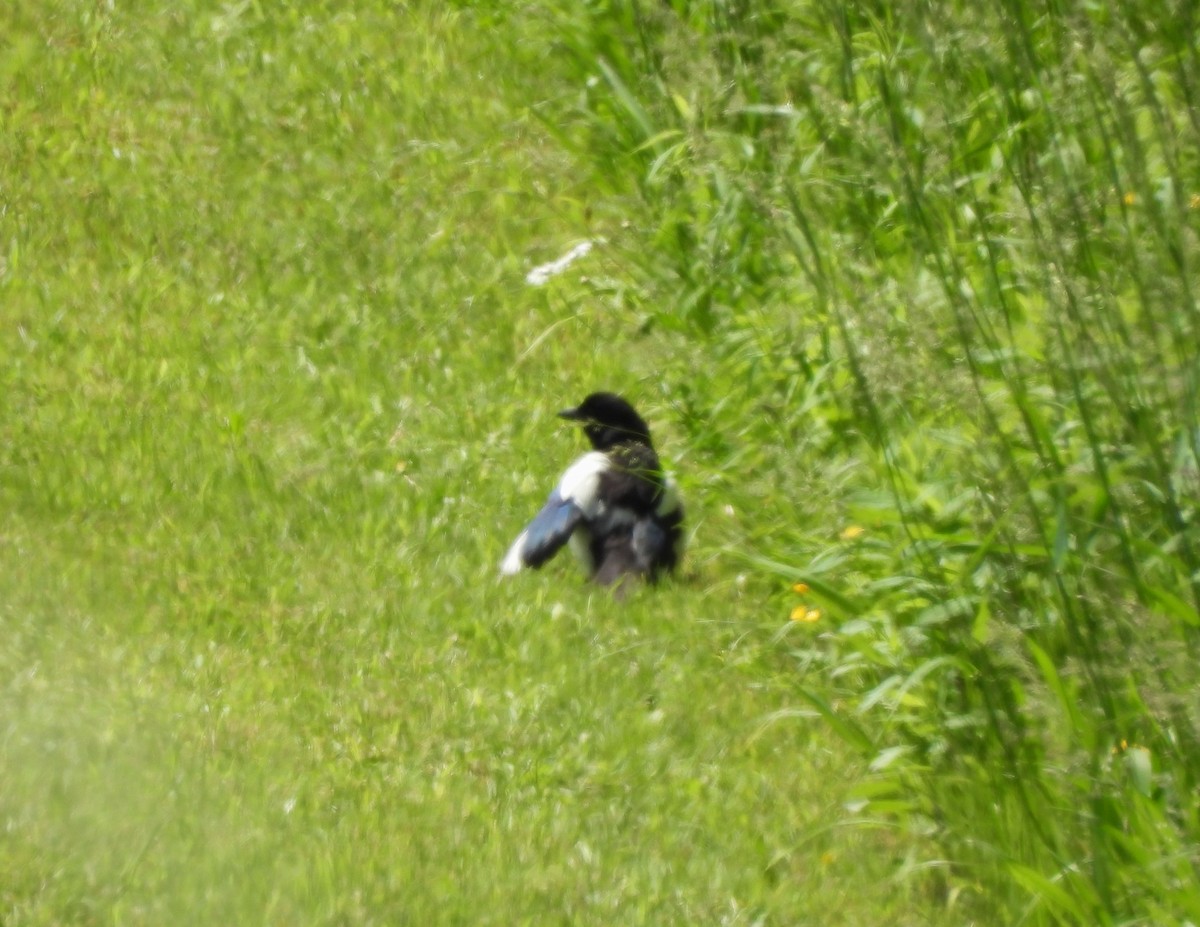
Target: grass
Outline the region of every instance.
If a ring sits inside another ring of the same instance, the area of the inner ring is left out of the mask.
[[[1020,1],[904,10],[781,1],[761,4],[313,5],[273,12],[255,6],[20,4],[0,15],[8,51],[0,68],[0,331],[0,679],[0,918],[5,924],[276,923],[1197,923],[1197,709],[1190,673],[1196,645],[1196,364],[1196,27],[1185,4],[1058,9]],[[580,584],[567,562],[501,583],[495,564],[579,443],[552,412],[597,386],[625,391],[645,412],[686,493],[691,544],[684,576],[620,605]],[[544,287],[524,277],[586,239],[598,246]]]
[[[502,584],[495,569],[504,548],[579,444],[552,411],[600,384],[627,390],[652,414],[668,452],[687,456],[653,369],[666,344],[645,340],[604,302],[568,306],[561,291],[528,288],[523,275],[579,237],[589,187],[529,113],[528,101],[562,95],[555,76],[529,71],[508,47],[518,25],[451,10],[399,10],[388,4],[264,14],[249,6],[142,9],[22,5],[3,15],[14,58],[4,77],[3,366],[2,538],[3,776],[0,909],[5,923],[659,923],[813,916],[823,909],[901,910],[913,889],[885,878],[907,847],[848,827],[839,807],[857,767],[812,718],[796,715],[767,583],[740,588],[699,541],[690,579],[622,607],[581,585],[567,564]],[[694,474],[693,525],[724,517],[716,501],[706,502]],[[870,852],[878,889],[839,876]]]

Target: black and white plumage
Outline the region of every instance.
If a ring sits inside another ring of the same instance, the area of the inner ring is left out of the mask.
[[[662,470],[646,423],[626,400],[610,392],[591,393],[578,407],[560,412],[560,417],[581,423],[594,449],[579,457],[565,472],[540,512],[512,544],[500,568],[508,576],[524,568],[539,568],[568,542],[590,578],[601,585],[611,585],[633,575],[653,580],[675,568],[682,549],[683,510],[675,482]]]

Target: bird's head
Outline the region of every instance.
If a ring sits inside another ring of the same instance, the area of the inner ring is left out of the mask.
[[[559,412],[559,417],[580,423],[595,449],[604,451],[624,442],[637,441],[651,446],[649,427],[629,403],[621,397],[609,392],[591,393],[578,407]]]

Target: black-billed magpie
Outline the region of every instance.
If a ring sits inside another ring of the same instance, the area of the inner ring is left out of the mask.
[[[556,554],[568,541],[590,578],[600,585],[611,585],[633,575],[653,580],[674,569],[681,553],[683,510],[675,482],[662,470],[646,423],[626,400],[612,393],[598,392],[590,395],[578,406],[558,413],[561,418],[579,422],[594,449],[580,457],[567,469],[540,512],[512,544],[500,568],[506,576],[527,568],[538,568]]]

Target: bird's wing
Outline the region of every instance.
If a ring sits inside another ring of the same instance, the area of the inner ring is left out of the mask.
[[[518,537],[509,550],[501,566],[501,573],[511,575],[526,567],[537,568],[554,556],[567,541],[584,516],[583,511],[571,499],[563,499],[557,488],[550,496],[543,508]]]
[[[596,514],[600,506],[597,494],[600,476],[610,465],[603,453],[592,452],[582,456],[567,470],[541,510],[511,546],[501,565],[501,573],[511,575],[527,567],[536,569],[556,554],[567,542],[578,525]]]
[[[655,518],[646,517],[638,520],[635,524],[632,532],[631,543],[638,571],[649,574],[659,562],[668,542],[668,535],[662,524]]]

